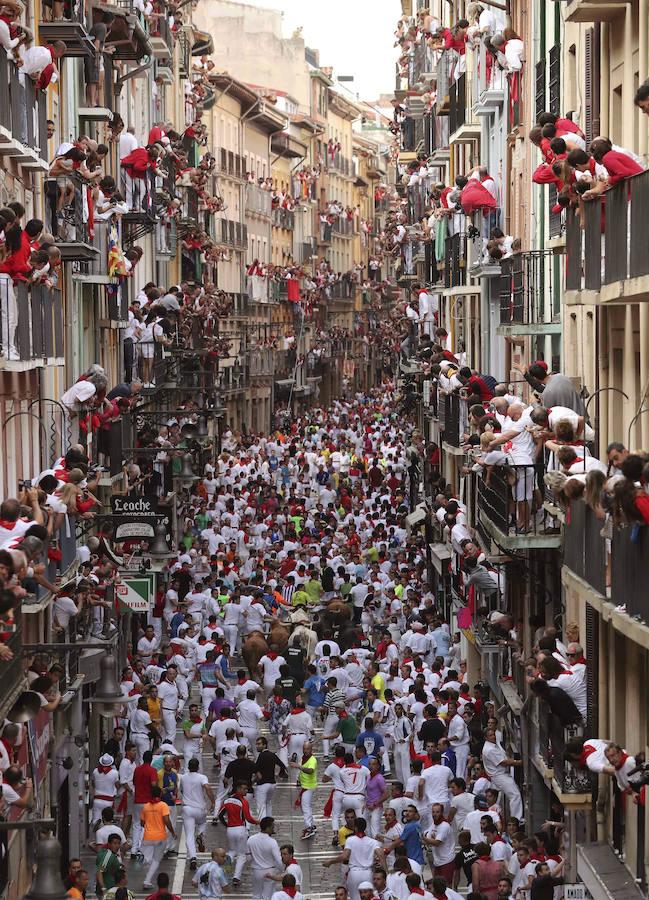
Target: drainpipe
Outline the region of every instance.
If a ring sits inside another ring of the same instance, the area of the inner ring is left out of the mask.
[[[634,86],[634,71],[633,58],[634,38],[633,15],[633,4],[628,4],[625,9],[624,28],[624,57],[622,91],[622,109],[627,110],[633,110],[634,115],[623,115],[623,132],[624,146],[633,147],[635,115],[637,111],[633,106]]]
[[[116,94],[119,95],[123,84],[145,71],[151,68],[153,64],[153,57],[149,57],[146,62],[129,71],[124,75],[117,78],[115,86]]]
[[[638,63],[640,84],[649,74],[649,37],[648,33],[649,25],[649,8],[646,2],[641,2],[639,5],[639,24]],[[636,109],[636,116],[640,118],[639,139],[639,145],[638,149],[641,156],[645,157],[648,151],[649,145],[649,133],[644,120],[644,116],[640,111]],[[644,304],[640,304],[641,310]]]
[[[607,22],[601,22],[600,71],[600,78],[601,82],[600,95],[600,134],[606,135],[609,134],[610,110],[610,53],[609,46],[610,24]]]

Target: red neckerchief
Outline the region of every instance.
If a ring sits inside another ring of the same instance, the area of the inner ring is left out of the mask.
[[[587,758],[592,754],[596,752],[596,748],[585,744],[579,757],[577,762],[580,767],[585,767]]]
[[[291,710],[292,715],[293,714],[299,714],[305,711],[305,707],[296,707]]]
[[[247,680],[247,678],[238,678],[238,684],[241,685],[245,684]]]
[[[413,893],[418,894],[423,896],[425,893],[424,889],[423,889],[419,887],[415,887],[411,888],[411,893]]]
[[[0,527],[9,530],[13,530],[16,524],[16,521],[12,521],[0,519]]]
[[[339,713],[339,718],[344,719],[344,718],[348,718],[348,714],[345,710],[341,710],[340,715]]]
[[[332,760],[333,764],[334,764],[340,768],[344,767],[345,765],[344,757],[336,757]]]
[[[112,765],[106,766],[99,764],[97,768],[98,768],[98,771],[102,774],[106,774],[112,771],[113,767]]]
[[[197,724],[202,722],[202,719],[200,715],[190,716],[190,721]]]
[[[615,767],[616,771],[618,771],[622,769],[625,763],[629,757],[625,752],[622,752],[621,757],[621,762],[617,765]]]
[[[296,859],[294,858],[292,858],[289,862],[288,866],[289,865],[299,865]]]
[[[531,859],[537,862],[541,863],[546,862],[547,858],[545,854],[539,851],[531,854]]]
[[[561,864],[562,861],[562,857],[558,854],[550,854],[547,856],[547,860],[551,860]]]
[[[278,654],[276,652],[272,651],[268,651],[266,655],[269,659],[273,661],[278,658]]]
[[[282,887],[282,891],[292,898],[294,898],[297,892],[297,887]]]
[[[501,842],[504,843],[503,838],[498,835],[495,836],[493,843]]]
[[[273,695],[273,699],[278,706],[281,703],[283,699],[283,697],[279,695]]]
[[[572,665],[578,664],[582,664],[586,665],[588,663],[587,662],[586,658],[582,655],[577,659],[572,662]]]
[[[491,858],[490,854],[486,854],[488,855],[481,855],[479,858],[480,860],[489,861]]]

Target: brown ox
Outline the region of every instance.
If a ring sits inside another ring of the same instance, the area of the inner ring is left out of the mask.
[[[277,645],[277,652],[281,655],[288,645],[289,635],[289,630],[286,626],[275,620],[271,625],[268,637],[268,645]]]
[[[258,675],[258,667],[259,661],[269,650],[268,644],[263,634],[258,631],[253,631],[244,639],[242,650],[242,655],[252,679],[256,679]]]

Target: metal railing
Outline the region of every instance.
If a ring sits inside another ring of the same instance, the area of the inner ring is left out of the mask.
[[[159,6],[160,15],[146,20],[146,27],[151,38],[162,40],[170,52],[170,56],[173,56],[174,42],[174,37],[169,24],[167,7],[165,3],[160,3]]]
[[[466,285],[466,234],[455,234],[446,239],[445,255],[444,286],[448,288]]]
[[[344,215],[342,215],[333,220],[333,233],[342,236],[351,236],[354,232],[354,224],[353,220],[349,219]]]
[[[25,282],[19,282],[14,286],[10,277],[4,274],[0,276],[0,357],[6,361],[23,362],[49,359],[63,357],[63,311],[61,291],[41,284],[29,285]]]
[[[323,222],[320,222],[320,243],[330,244],[332,237],[332,231],[333,229],[331,224]]]
[[[273,365],[273,359],[274,351],[269,348],[257,348],[251,350],[249,356],[249,370],[251,376],[267,376],[272,375],[274,370]]]
[[[444,51],[441,55],[437,65],[437,97],[436,106],[437,114],[448,112],[448,103],[450,99],[450,92],[452,71],[454,66],[454,62],[450,51]]]
[[[337,151],[333,154],[327,152],[326,156],[327,168],[346,176],[351,176],[353,173],[353,165],[351,160],[345,157],[341,152]]]
[[[584,202],[584,224],[582,241],[576,230],[577,226],[573,218],[568,218],[567,237],[567,284],[573,289],[598,290],[601,285],[649,274],[649,255],[646,248],[645,225],[646,211],[649,206],[649,170],[629,178],[609,189],[599,198]],[[603,213],[605,220],[602,224]]]
[[[606,596],[606,545],[601,533],[605,520],[597,518],[592,509],[582,500],[571,501],[566,513],[563,534],[563,564],[576,575],[584,580],[602,595]]]
[[[293,230],[295,226],[295,215],[294,211],[282,208],[276,208],[272,210],[271,222],[275,226],[287,230]]]
[[[440,394],[437,407],[440,426],[440,430],[443,434],[443,440],[448,444],[454,447],[461,447],[464,434],[468,432],[468,408],[466,400],[458,394]]]
[[[523,253],[516,254],[509,258],[501,260],[501,273],[499,281],[500,324],[539,324],[552,322],[553,278],[553,251],[528,251]]]
[[[246,189],[245,210],[248,213],[270,217],[272,210],[272,197],[270,192],[264,190],[253,184],[248,184]]]
[[[268,277],[256,275],[248,275],[246,283],[246,290],[247,296],[250,302],[259,303],[267,303],[270,298],[270,283]]]
[[[482,40],[474,52],[476,56],[473,72],[473,102],[483,103],[491,99],[503,101],[506,78],[505,74],[495,60]]]
[[[23,73],[7,58],[6,54],[0,54],[0,126],[8,131],[15,140],[36,151],[39,157],[45,161],[48,157],[47,142],[47,104],[45,92],[37,90],[34,81]]]
[[[645,526],[636,524],[632,526],[614,529],[611,547],[611,601],[616,606],[626,605],[626,610],[629,615],[640,619],[645,622],[649,622],[649,594],[647,587],[646,561],[649,550],[649,529]]]
[[[490,520],[498,530],[507,536],[545,534],[552,524],[552,519],[542,506],[542,496],[541,489],[544,466],[539,464],[519,465],[493,465],[478,482],[478,505],[480,512]]]

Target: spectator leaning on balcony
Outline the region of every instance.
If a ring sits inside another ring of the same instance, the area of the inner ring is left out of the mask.
[[[66,45],[60,40],[51,45],[37,45],[25,50],[20,48],[21,69],[23,73],[33,79],[39,89],[44,89],[51,83],[55,83],[58,79],[58,74],[55,63],[66,51]]]
[[[599,180],[587,191],[583,195],[585,200],[591,199],[604,192],[607,187],[613,187],[624,179],[642,173],[645,169],[630,152],[622,148],[615,148],[608,138],[598,138],[590,144],[589,151],[595,162],[603,165],[607,173],[606,179]]]
[[[628,773],[638,765],[637,761],[618,745],[608,740],[591,738],[576,738],[566,743],[564,754],[565,758],[579,768],[585,768],[596,774],[605,774],[615,778],[621,791],[629,790]]]

